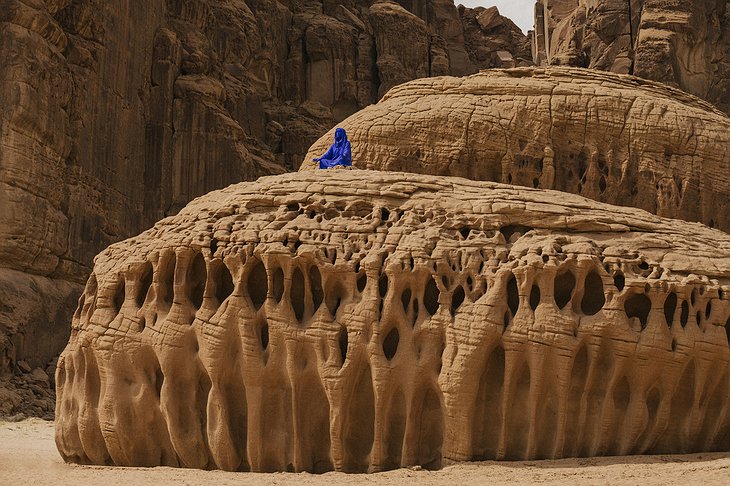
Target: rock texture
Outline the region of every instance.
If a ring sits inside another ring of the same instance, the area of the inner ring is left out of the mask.
[[[464,35],[469,56],[472,63],[481,69],[492,68],[506,68],[533,65],[530,39],[509,19],[501,15],[497,7],[468,9],[462,6],[459,10],[464,28]]]
[[[730,447],[730,235],[701,225],[658,217],[637,209],[616,207],[557,192],[444,177],[351,170],[332,170],[264,178],[208,194],[139,236],[112,246],[99,255],[74,318],[71,339],[57,366],[56,443],[65,460],[79,463],[148,466],[162,465],[260,471],[374,471],[412,465],[438,468],[443,459],[510,459],[724,450]]]
[[[634,75],[676,86],[715,104],[726,113],[730,113],[730,11],[727,0],[538,0],[536,4],[535,23],[536,30],[533,39],[533,57],[538,65],[546,63],[587,67]]]
[[[477,69],[468,58],[460,15],[450,0],[391,3],[366,1],[164,0],[0,0],[0,267],[10,271],[0,273],[0,376],[11,371],[8,361],[24,359],[43,365],[61,348],[38,352],[14,344],[36,333],[22,328],[25,321],[34,330],[51,321],[51,328],[39,341],[57,342],[65,336],[54,331],[68,323],[73,305],[90,271],[92,257],[108,245],[143,230],[165,216],[176,212],[194,197],[235,182],[296,168],[311,144],[333,124],[374,101],[394,84],[432,74],[463,74]],[[13,289],[28,289],[42,281],[37,295],[54,314],[49,321],[15,309],[19,300]]]
[[[355,167],[456,176],[558,190],[580,194],[598,201],[641,208],[663,216],[698,221],[725,231],[730,231],[730,118],[704,102],[681,91],[633,77],[576,68],[529,68],[486,72],[463,78],[446,77],[413,81],[393,89],[383,100],[340,123],[351,139]],[[302,169],[314,169],[313,156],[323,153],[333,138],[330,132],[312,146]]]

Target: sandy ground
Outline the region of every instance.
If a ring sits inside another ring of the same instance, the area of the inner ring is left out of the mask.
[[[35,419],[17,423],[0,422],[0,485],[137,485],[145,484],[154,485],[170,484],[189,485],[343,485],[348,486],[389,484],[426,486],[466,484],[470,486],[513,484],[613,485],[620,484],[648,486],[653,485],[680,484],[686,486],[700,484],[705,485],[730,485],[730,453],[671,456],[649,456],[500,463],[490,462],[450,465],[437,472],[405,469],[372,475],[349,475],[334,473],[320,475],[283,473],[276,474],[232,473],[165,468],[121,468],[65,465],[56,450],[53,438],[53,423]]]

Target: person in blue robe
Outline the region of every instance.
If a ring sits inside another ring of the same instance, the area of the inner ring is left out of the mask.
[[[319,169],[327,169],[338,166],[343,166],[348,167],[352,165],[351,145],[347,138],[346,131],[342,128],[337,128],[335,132],[335,140],[326,153],[320,157],[316,157],[312,160],[319,163]]]

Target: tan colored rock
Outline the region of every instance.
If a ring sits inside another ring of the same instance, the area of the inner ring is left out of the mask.
[[[715,104],[726,113],[730,113],[730,41],[730,23],[727,1],[705,0],[540,0],[536,2],[535,33],[533,40],[533,57],[538,65],[546,63],[587,67],[634,75],[676,86]]]
[[[726,450],[730,445],[730,235],[701,225],[661,218],[637,209],[611,206],[564,193],[445,177],[353,170],[294,173],[228,187],[198,199],[139,236],[112,246],[99,255],[72,323],[72,337],[57,366],[56,444],[65,460],[86,464],[212,468],[239,471],[375,471],[409,465],[439,467],[442,460],[512,459]]]
[[[229,184],[298,168],[309,147],[332,125],[373,102],[392,85],[425,75],[472,72],[458,11],[451,0],[433,0],[392,4],[393,16],[381,16],[371,0],[324,1],[216,0],[134,2],[129,0],[0,0],[0,268],[18,271],[25,275],[0,273],[0,296],[5,288],[25,288],[37,278],[49,280],[56,289],[43,288],[33,300],[53,295],[46,307],[64,309],[41,341],[57,343],[66,335],[55,334],[72,316],[67,302],[75,300],[91,269],[93,256],[113,242],[131,236],[183,207],[193,198]],[[51,357],[14,344],[29,341],[47,321],[22,322],[25,313],[0,318],[0,376],[11,372],[7,356],[46,361]]]
[[[638,207],[660,215],[701,222],[726,231],[730,230],[730,119],[709,104],[674,88],[632,77],[589,70],[550,67],[487,71],[464,78],[445,77],[413,81],[391,90],[383,100],[342,122],[352,143],[353,163],[360,168],[416,172],[437,175],[449,175],[571,192],[608,203]],[[325,152],[333,137],[331,131],[312,146],[302,169],[315,169],[312,158]]]

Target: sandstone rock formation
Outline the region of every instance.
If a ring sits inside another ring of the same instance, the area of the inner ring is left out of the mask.
[[[533,57],[538,65],[546,63],[587,67],[635,75],[677,86],[715,104],[726,113],[730,113],[730,11],[727,0],[537,0],[535,14],[535,33],[533,39]]]
[[[533,65],[530,39],[523,34],[520,28],[515,25],[511,20],[501,15],[497,7],[484,8],[480,7],[470,9],[461,7],[459,11],[461,15],[468,54],[473,65],[481,69],[494,68],[506,68],[529,65]]]
[[[463,78],[445,77],[413,81],[393,89],[383,100],[342,122],[352,143],[353,162],[356,167],[456,176],[565,191],[614,204],[638,207],[663,216],[698,221],[725,231],[730,231],[730,118],[703,101],[676,89],[632,77],[573,68],[527,68],[486,72]],[[333,138],[330,132],[313,145],[302,168],[313,169],[312,157],[323,152]]]
[[[231,186],[195,200],[177,215],[163,220],[152,229],[100,253],[74,317],[71,339],[57,366],[56,443],[65,460],[79,463],[148,466],[162,465],[260,471],[374,471],[417,464],[438,468],[443,459],[510,459],[724,450],[730,446],[730,235],[701,225],[657,217],[641,210],[611,206],[569,194],[454,178],[354,170],[332,170],[284,175]]]
[[[430,0],[396,3],[365,0],[332,1],[220,0],[118,0],[0,0],[0,268],[0,376],[12,371],[9,363],[24,359],[41,368],[61,348],[49,346],[38,352],[20,342],[61,342],[73,305],[90,271],[93,256],[108,245],[143,230],[165,215],[173,214],[194,197],[235,182],[296,168],[311,144],[335,122],[373,102],[392,84],[431,74],[461,74],[475,70],[468,57],[459,13],[451,0]],[[36,297],[50,310],[23,311],[20,296],[37,285]],[[45,335],[35,331],[51,323]]]

